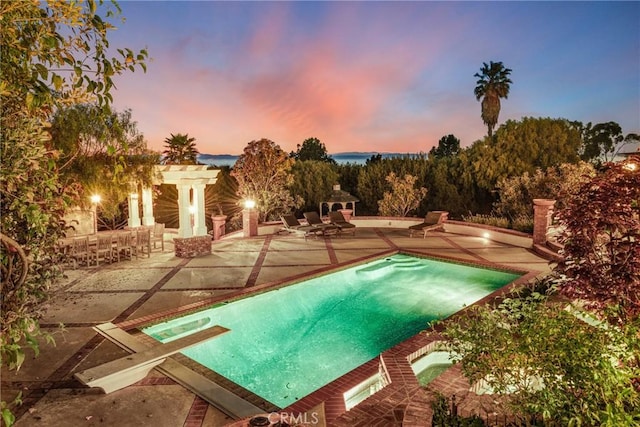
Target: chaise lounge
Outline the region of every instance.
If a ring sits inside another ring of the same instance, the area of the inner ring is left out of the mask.
[[[285,231],[291,233],[303,235],[305,239],[311,235],[316,235],[322,233],[322,229],[311,225],[302,225],[299,221],[294,215],[289,214],[287,215],[282,215],[280,216],[283,226],[281,231]]]
[[[322,235],[324,236],[333,235],[339,232],[340,228],[336,225],[329,223],[323,222],[318,213],[314,211],[309,212],[304,212],[303,215],[307,221],[309,225],[316,227],[322,230]]]
[[[348,222],[340,211],[330,211],[329,213],[330,223],[335,225],[339,228],[341,232],[349,232],[355,235],[356,225]]]
[[[432,211],[427,213],[423,222],[409,227],[409,234],[411,238],[415,232],[423,232],[423,238],[425,238],[428,231],[437,230],[443,228],[443,223],[446,219],[448,215],[448,212],[442,211]]]

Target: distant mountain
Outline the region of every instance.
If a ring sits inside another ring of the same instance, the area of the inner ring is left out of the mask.
[[[396,157],[410,155],[413,153],[396,153],[360,152],[341,152],[337,153],[329,154],[337,163],[342,164],[348,163],[359,164],[365,164],[367,160],[371,158],[371,156],[380,154],[383,158]],[[223,154],[212,154],[200,153],[198,157],[199,162],[205,164],[219,166],[233,166],[239,155]]]

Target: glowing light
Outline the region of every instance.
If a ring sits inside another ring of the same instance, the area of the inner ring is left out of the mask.
[[[90,197],[91,203],[96,204],[100,203],[101,199],[101,196],[97,194],[95,194]]]
[[[489,239],[491,235],[489,234],[491,233],[485,232],[484,232],[482,236],[483,238],[488,239]]]
[[[253,209],[257,203],[253,200],[247,199],[249,200],[245,200],[244,205],[245,208],[248,209]]]
[[[635,171],[638,167],[638,165],[634,162],[629,162],[624,165],[624,168],[630,171]]]

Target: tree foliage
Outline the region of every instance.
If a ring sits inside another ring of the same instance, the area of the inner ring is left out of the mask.
[[[460,152],[460,140],[453,135],[454,134],[450,134],[442,137],[439,141],[437,147],[433,147],[429,152],[429,158],[435,157],[438,158],[454,156]]]
[[[297,160],[302,161],[312,160],[336,164],[335,160],[330,156],[328,154],[325,145],[318,138],[309,138],[302,142],[302,145],[297,144],[297,151],[290,154],[291,157]]]
[[[590,121],[582,130],[583,144],[581,148],[581,159],[592,162],[598,165],[604,162],[613,161],[618,152],[626,145],[630,143],[640,142],[640,136],[636,134],[632,133],[624,135],[621,127],[618,123],[611,121],[593,125]]]
[[[507,121],[497,130],[494,138],[486,138],[473,144],[470,151],[473,158],[473,173],[478,186],[492,192],[500,179],[521,175],[527,172],[532,175],[538,167],[544,170],[550,167],[559,165],[563,163],[575,163],[579,160],[578,151],[581,144],[581,138],[579,130],[565,119],[538,118],[525,117],[520,121]]]
[[[508,218],[515,218],[521,216],[533,216],[533,199],[556,199],[555,209],[561,209],[564,205],[565,201],[583,183],[595,175],[595,170],[591,164],[586,162],[580,162],[576,164],[566,163],[557,166],[553,166],[543,170],[539,168],[532,174],[526,172],[522,175],[501,179],[497,185],[499,200],[494,203],[493,207],[495,214]]]
[[[0,231],[20,244],[29,255],[29,267],[26,281],[19,289],[11,282],[1,293],[0,356],[2,364],[18,368],[24,359],[23,345],[37,346],[39,309],[59,271],[55,255],[55,244],[64,231],[61,221],[66,209],[76,202],[79,193],[74,185],[66,186],[61,183],[58,168],[59,151],[52,149],[47,120],[59,107],[84,102],[95,102],[101,107],[109,105],[112,100],[113,77],[125,71],[145,67],[146,51],[135,52],[129,49],[116,49],[118,55],[110,56],[108,33],[115,28],[108,20],[116,17],[118,10],[107,10],[106,20],[96,14],[98,2],[90,0],[83,2],[0,1],[0,67],[3,76],[0,82],[1,110],[0,136],[2,172],[0,186]],[[0,259],[4,264],[7,255],[3,253]]]
[[[118,55],[112,57],[107,35],[116,27],[108,20],[116,18],[120,11],[116,2],[111,3],[116,8],[106,10],[106,20],[97,14],[98,5],[102,5],[102,1],[89,0],[85,2],[46,2],[27,1],[3,2],[0,6],[0,44],[2,48],[1,62],[3,76],[0,89],[3,99],[3,119],[28,115],[45,117],[59,105],[68,105],[93,99],[100,105],[108,105],[112,100],[113,77],[125,71],[134,71],[138,65],[146,70],[147,50],[135,52],[130,49],[116,49]]]
[[[195,144],[195,138],[189,137],[188,134],[173,134],[164,140],[165,146],[163,163],[169,165],[194,165],[198,163],[197,160],[198,151]]]
[[[290,190],[293,196],[304,201],[303,211],[316,210],[321,202],[326,202],[332,191],[333,185],[338,182],[338,176],[334,166],[326,162],[314,160],[298,161],[293,164],[292,171],[294,178]]]
[[[383,198],[378,202],[380,215],[385,216],[394,216],[405,217],[410,212],[418,208],[421,202],[427,196],[427,189],[423,187],[418,188],[414,187],[418,178],[407,173],[403,178],[398,177],[393,171],[385,178],[392,190],[384,192]]]
[[[238,194],[241,199],[246,200],[250,199],[255,201],[259,216],[259,221],[276,220],[281,213],[288,213],[302,204],[302,200],[294,198],[290,193],[289,188],[293,182],[292,166],[295,160],[291,158],[275,143],[267,139],[253,140],[246,146],[236,162],[231,174],[238,182]]]
[[[366,165],[361,169],[358,177],[357,194],[361,204],[358,211],[364,214],[378,214],[378,201],[384,198],[384,191],[390,191],[391,187],[386,178],[392,171],[398,176],[403,176],[409,174],[417,177],[417,185],[422,186],[427,172],[427,163],[425,155],[421,154],[420,155],[389,158],[376,158],[372,157],[371,161],[367,161]]]
[[[108,108],[101,108],[94,104],[80,104],[75,106],[59,109],[53,117],[51,131],[52,145],[61,154],[58,161],[61,181],[66,185],[77,182],[83,189],[83,197],[80,201],[80,205],[87,205],[90,195],[99,194],[102,200],[100,214],[108,223],[121,215],[120,204],[124,202],[130,193],[137,190],[138,185],[150,186],[152,182],[153,168],[158,162],[160,156],[148,150],[143,135],[138,132],[136,123],[132,118],[130,109],[119,113]]]
[[[493,130],[497,123],[501,107],[500,102],[500,98],[508,98],[511,83],[513,82],[508,77],[511,73],[511,69],[504,67],[503,63],[490,61],[490,64],[484,63],[479,73],[474,74],[474,77],[478,78],[474,92],[477,100],[482,99],[481,106],[481,115],[483,122],[487,125],[489,138],[492,136]]]
[[[516,296],[506,299],[494,308],[487,306],[473,306],[462,315],[447,323],[444,333],[456,361],[461,363],[463,373],[474,383],[483,379],[494,392],[505,397],[510,410],[521,417],[523,423],[533,420],[547,422],[551,425],[572,425],[633,426],[640,422],[640,392],[634,385],[634,379],[639,375],[637,355],[640,350],[637,325],[628,325],[620,329],[591,325],[564,309],[564,304],[553,302],[540,294],[534,292],[527,296]]]
[[[563,231],[558,240],[564,245],[564,261],[559,264],[556,271],[561,291],[567,296],[586,301],[586,306],[603,311],[610,306],[615,306],[614,316],[622,323],[640,317],[640,156],[631,156],[627,162],[607,164],[605,170],[581,185],[563,208],[557,211],[556,216]]]

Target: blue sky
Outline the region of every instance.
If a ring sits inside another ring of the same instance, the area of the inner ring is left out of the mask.
[[[249,141],[268,137],[289,152],[308,137],[318,137],[331,153],[347,151],[402,152],[427,152],[444,135],[455,134],[465,147],[486,135],[486,128],[480,117],[480,104],[472,94],[482,62],[501,61],[512,70],[510,95],[503,103],[498,123],[527,116],[560,118],[596,123],[616,120],[626,132],[640,133],[640,2],[225,2],[203,1],[119,1],[125,21],[110,36],[112,47],[147,48],[150,58],[147,74],[139,71],[116,77],[115,108],[129,108],[152,149],[160,150],[169,134],[186,133],[195,138],[199,152],[215,154],[239,154]]]

